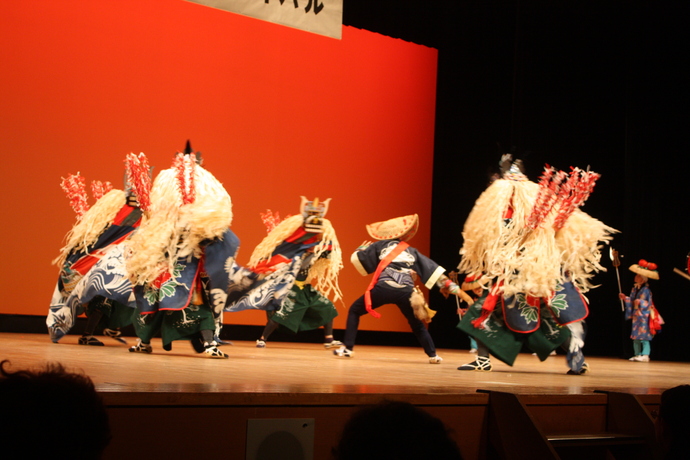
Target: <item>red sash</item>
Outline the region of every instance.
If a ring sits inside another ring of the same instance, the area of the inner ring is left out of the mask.
[[[381,318],[380,314],[372,309],[371,296],[370,291],[373,289],[377,282],[381,273],[392,260],[409,247],[409,244],[405,242],[400,242],[394,249],[389,252],[385,258],[380,261],[369,285],[364,295],[366,311],[376,318]]]

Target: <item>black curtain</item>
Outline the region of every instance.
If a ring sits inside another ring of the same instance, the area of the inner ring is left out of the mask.
[[[611,245],[623,255],[619,271],[623,293],[631,291],[633,275],[627,267],[642,258],[659,265],[660,281],[650,281],[656,305],[667,323],[652,343],[652,360],[690,360],[690,350],[682,339],[690,307],[685,299],[690,281],[673,272],[673,268],[685,269],[690,248],[687,178],[690,167],[685,139],[688,122],[688,96],[686,63],[688,54],[688,9],[683,2],[602,2],[478,1],[441,1],[433,2],[344,0],[344,23],[439,49],[431,257],[450,270],[458,264],[462,226],[477,197],[485,189],[502,153],[512,151],[525,160],[528,176],[536,181],[546,163],[567,171],[572,166],[591,169],[603,175],[582,210],[621,231]],[[629,322],[624,321],[620,305],[616,272],[604,249],[603,265],[609,270],[594,277],[600,287],[587,293],[591,309],[585,354],[626,357],[632,354]],[[432,292],[431,305],[440,311],[429,327],[439,348],[466,348],[469,340],[456,328],[455,301]]]

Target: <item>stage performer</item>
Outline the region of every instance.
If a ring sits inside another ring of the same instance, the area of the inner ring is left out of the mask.
[[[94,335],[96,330],[103,330],[103,334],[124,343],[120,328],[131,324],[134,314],[134,304],[131,285],[125,273],[123,254],[123,242],[139,226],[141,215],[136,196],[125,178],[125,190],[117,190],[108,182],[92,181],[92,194],[97,201],[90,208],[87,202],[84,178],[78,174],[63,178],[61,185],[67,194],[77,215],[77,221],[66,237],[67,242],[53,263],[60,267],[60,274],[55,289],[46,321],[51,340],[56,343],[73,327],[77,316],[85,312],[87,319],[84,334],[77,340],[80,345],[104,346]]]
[[[654,336],[661,328],[663,322],[654,304],[648,281],[650,279],[659,280],[657,264],[641,260],[636,264],[631,265],[629,269],[636,274],[634,278],[634,285],[629,297],[620,292],[619,296],[625,303],[625,320],[632,320],[632,331],[630,337],[633,341],[635,355],[629,361],[649,362],[651,348],[650,343]]]
[[[481,283],[488,281],[481,276],[476,277],[474,276],[466,276],[461,286],[461,289],[466,292],[471,292],[470,296],[474,299],[481,298],[485,290]],[[468,336],[470,340],[470,346],[469,353],[475,354],[478,353],[478,343],[474,337]],[[454,282],[458,283],[458,274],[456,271],[452,271],[449,275]],[[458,303],[458,313],[460,320],[466,312],[467,308],[461,308]]]
[[[504,168],[502,177],[491,183],[478,199],[464,226],[459,270],[470,275],[482,274],[491,281],[484,283],[485,293],[468,310],[458,327],[482,343],[476,361],[460,366],[459,370],[491,370],[489,352],[502,361],[512,366],[524,343],[543,361],[559,346],[566,344],[573,345],[569,365],[574,374],[583,374],[584,359],[578,359],[576,345],[582,345],[584,335],[578,333],[579,340],[572,341],[569,325],[582,321],[588,314],[588,305],[582,294],[592,288],[590,280],[594,273],[605,270],[600,263],[600,242],[609,242],[616,231],[578,209],[591,193],[598,174],[573,167],[570,175],[547,166],[539,184],[529,181],[523,171],[520,160],[513,161],[509,154],[500,160]]]
[[[301,196],[300,214],[288,217],[281,221],[278,216],[268,212],[262,215],[269,233],[253,252],[248,266],[256,275],[256,279],[249,289],[228,303],[225,311],[239,311],[247,309],[266,309],[269,318],[261,337],[255,342],[258,348],[264,348],[268,338],[280,325],[294,333],[324,327],[324,346],[328,348],[343,345],[333,338],[333,319],[339,314],[329,296],[335,301],[343,298],[338,283],[338,276],[342,266],[342,252],[332,223],[326,218],[331,198],[321,202],[318,198],[310,201]]]
[[[209,358],[227,358],[214,339],[221,321],[220,315],[228,292],[233,286],[232,277],[241,272],[235,261],[239,240],[229,227],[232,221],[232,205],[230,196],[219,181],[201,165],[201,153],[193,152],[188,140],[184,153],[176,154],[172,167],[159,173],[152,186],[140,180],[138,194],[144,214],[141,226],[127,244],[127,271],[134,288],[138,313],[133,324],[138,337],[138,343],[130,348],[131,352],[152,353],[151,338],[160,331],[164,350],[170,350],[174,340],[190,340],[195,351]]]
[[[385,304],[395,304],[407,320],[412,330],[428,357],[430,364],[439,364],[443,359],[437,355],[434,343],[426,327],[435,312],[429,309],[420,291],[415,288],[415,276],[428,290],[437,285],[444,294],[453,294],[471,302],[471,298],[444,274],[445,269],[406,243],[416,234],[419,223],[418,214],[413,214],[371,224],[366,227],[368,234],[377,241],[364,243],[353,253],[351,260],[358,272],[364,276],[373,274],[368,290],[350,306],[343,346],[333,352],[336,356],[352,358],[361,315],[368,313],[377,318],[381,315],[374,310]]]

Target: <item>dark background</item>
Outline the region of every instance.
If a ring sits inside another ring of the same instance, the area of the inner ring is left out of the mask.
[[[496,168],[500,154],[511,150],[524,159],[530,179],[537,181],[545,163],[567,171],[572,166],[591,169],[603,175],[582,210],[621,231],[611,244],[622,255],[620,273],[623,292],[630,293],[634,275],[627,267],[643,258],[659,265],[660,281],[650,281],[655,303],[667,323],[652,343],[652,360],[690,360],[690,349],[684,340],[689,308],[686,296],[690,281],[673,272],[674,267],[685,269],[689,250],[687,173],[690,169],[685,140],[688,123],[688,12],[685,2],[607,2],[472,1],[344,0],[344,24],[439,49],[431,257],[449,270],[458,265],[464,221]],[[605,247],[603,264],[609,270],[594,277],[600,287],[589,292],[590,308],[586,355],[631,357],[630,322],[624,321],[619,299],[617,277]],[[431,306],[440,311],[429,327],[439,348],[467,348],[468,340],[456,327],[455,301],[431,292]]]

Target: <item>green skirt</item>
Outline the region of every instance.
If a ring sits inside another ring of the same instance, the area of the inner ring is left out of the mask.
[[[310,285],[306,283],[301,289],[296,283],[291,289],[282,304],[281,309],[274,313],[270,318],[281,326],[294,333],[301,331],[312,330],[327,324],[339,314],[331,301]]]
[[[87,317],[96,312],[100,312],[102,315],[96,330],[109,329],[117,329],[128,326],[133,323],[135,316],[136,310],[130,307],[114,301],[105,299],[99,296],[87,304],[85,311]]]
[[[484,329],[475,328],[471,322],[480,316],[484,298],[480,299],[472,305],[456,327],[484,344],[493,356],[511,366],[524,345],[536,353],[540,360],[544,361],[550,354],[554,350],[564,343],[570,336],[569,328],[558,325],[545,305],[541,305],[541,320],[539,328],[533,332],[527,333],[520,333],[510,330],[505,324],[500,304],[494,310],[487,321]]]
[[[158,311],[152,314],[139,314],[138,308],[136,317],[133,323],[136,334],[143,343],[150,343],[151,339],[160,332],[164,349],[169,351],[172,347],[172,342],[176,340],[190,340],[197,337],[202,330],[214,331],[216,326],[213,313],[211,307],[205,304],[195,305],[190,305],[182,310]]]

